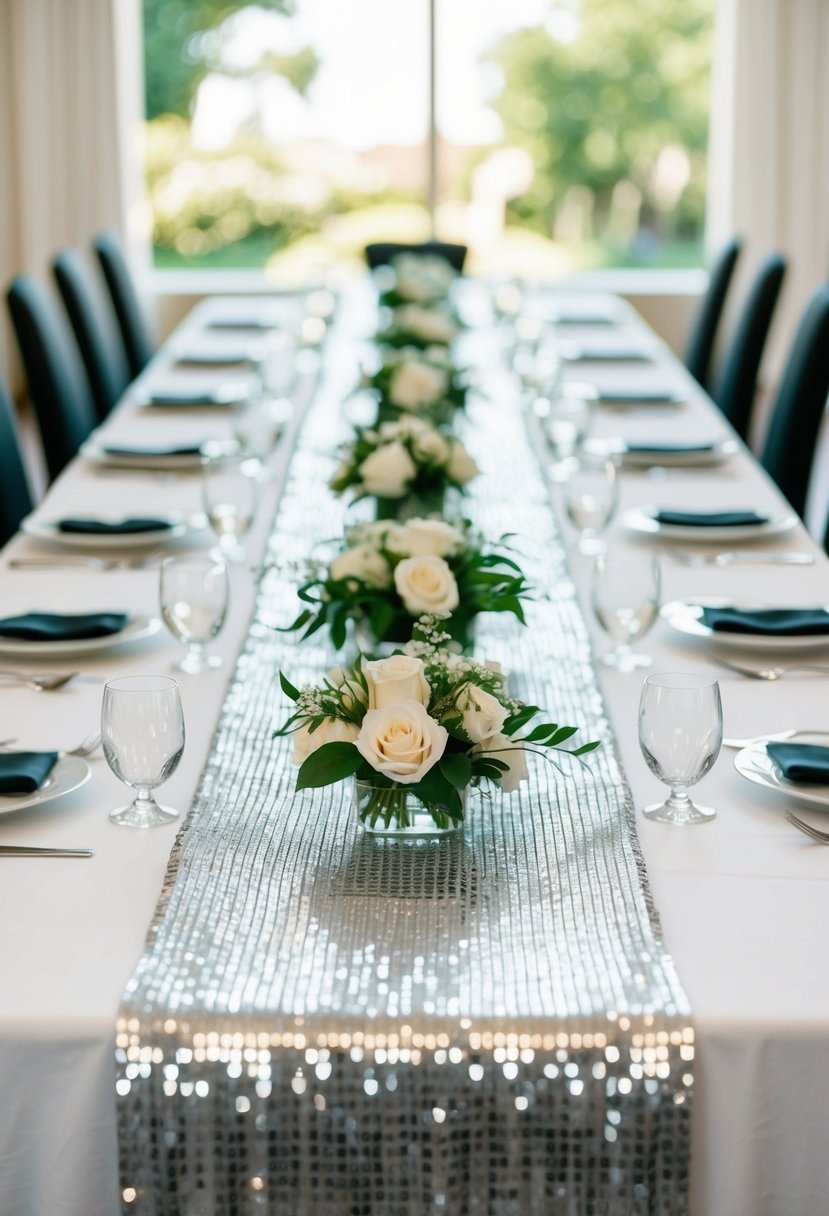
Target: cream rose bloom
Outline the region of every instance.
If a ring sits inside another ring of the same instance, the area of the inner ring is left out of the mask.
[[[459,705],[463,715],[462,722],[463,729],[472,743],[479,743],[500,733],[508,715],[507,711],[493,695],[471,683],[466,689],[462,700]]]
[[[368,543],[364,543],[345,550],[332,561],[329,568],[329,576],[335,580],[351,578],[356,579],[372,587],[385,588],[391,584],[391,572],[388,562],[378,550]]]
[[[445,312],[412,304],[402,306],[395,310],[394,319],[397,326],[414,334],[425,342],[445,345],[451,342],[459,332],[457,324]]]
[[[500,783],[501,789],[506,793],[512,793],[528,776],[528,771],[525,752],[522,747],[518,746],[507,736],[497,733],[473,746],[472,751],[478,753],[494,753],[494,758],[510,766],[501,776]]]
[[[374,769],[393,781],[403,784],[415,784],[438,762],[443,754],[448,737],[447,730],[429,716],[423,704],[414,700],[405,700],[398,703],[367,711],[356,741],[357,749]]]
[[[352,710],[358,705],[366,704],[366,694],[361,685],[352,679],[347,671],[341,667],[333,667],[327,673],[327,680],[335,688],[343,693],[343,704],[347,709]]]
[[[394,583],[407,611],[415,617],[427,612],[447,616],[459,606],[458,586],[450,568],[443,558],[432,555],[405,558],[394,568]]]
[[[401,442],[392,442],[376,448],[363,462],[358,469],[365,493],[379,497],[396,498],[404,496],[417,471],[416,465],[406,447]]]
[[[421,361],[410,360],[403,363],[392,376],[389,385],[389,397],[393,403],[407,409],[415,409],[435,402],[445,395],[448,385],[448,377],[446,372]]]
[[[312,733],[306,724],[293,734],[293,764],[300,765],[313,753],[326,743],[335,742],[357,742],[360,728],[355,724],[327,717]]]
[[[379,709],[404,701],[416,701],[425,707],[428,703],[431,690],[425,675],[425,667],[421,659],[404,655],[394,655],[389,658],[371,661],[363,660],[363,670],[368,687],[370,709]]]
[[[417,457],[423,462],[441,466],[447,463],[451,455],[450,443],[436,430],[430,429],[414,439],[414,451]]]
[[[455,439],[451,446],[447,466],[447,473],[451,480],[461,485],[466,484],[479,474],[480,470],[476,463],[463,445]]]
[[[443,520],[413,519],[400,526],[389,542],[389,546],[394,552],[409,556],[431,556],[444,557],[458,550],[464,542],[463,532]]]

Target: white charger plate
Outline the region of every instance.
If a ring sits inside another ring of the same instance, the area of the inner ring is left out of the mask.
[[[98,550],[116,550],[154,547],[182,537],[191,530],[192,524],[180,514],[157,517],[169,523],[168,528],[117,534],[106,534],[62,532],[57,522],[29,517],[22,522],[22,531],[28,535],[63,547]]]
[[[30,808],[70,793],[86,784],[91,776],[90,767],[84,759],[78,756],[66,755],[58,759],[46,780],[39,789],[28,795],[0,795],[0,815]]]
[[[781,606],[753,601],[735,601],[731,599],[716,597],[699,597],[692,599],[674,600],[664,604],[660,612],[661,618],[678,633],[706,640],[725,647],[745,650],[778,652],[785,651],[799,651],[829,647],[829,634],[817,635],[760,635],[721,631],[715,631],[705,624],[701,618],[702,607],[730,607],[745,611],[771,609]]]
[[[240,450],[238,442],[231,440],[218,440],[206,442],[199,453],[190,454],[150,455],[140,453],[133,455],[126,453],[109,453],[99,441],[90,439],[81,448],[81,455],[94,463],[113,468],[140,470],[177,472],[200,470],[205,459],[233,459],[238,455]],[[130,447],[129,443],[125,442],[124,447]]]
[[[754,743],[738,752],[734,759],[734,767],[740,775],[755,784],[792,799],[829,811],[829,785],[797,783],[787,780],[767,752],[767,742],[763,741]],[[797,732],[788,742],[814,743],[827,746],[827,736],[818,732]]]
[[[789,531],[798,524],[798,517],[795,513],[780,514],[772,517],[766,522],[761,524],[726,526],[687,526],[662,523],[655,518],[659,511],[667,509],[652,503],[628,510],[622,517],[623,526],[630,531],[645,535],[658,536],[671,540],[686,540],[702,543],[718,544],[724,542],[750,541]],[[725,507],[721,510],[730,510]]]
[[[702,467],[718,465],[730,459],[737,451],[739,446],[735,440],[727,439],[715,442],[704,450],[690,451],[640,452],[629,450],[625,440],[617,437],[605,439],[597,438],[587,440],[582,446],[592,454],[618,456],[623,466],[640,468],[667,467]]]
[[[116,633],[102,637],[83,639],[52,641],[37,641],[0,637],[0,653],[27,658],[47,658],[79,655],[102,651],[125,644],[130,644],[154,635],[161,629],[161,620],[141,614],[129,617],[123,629]]]

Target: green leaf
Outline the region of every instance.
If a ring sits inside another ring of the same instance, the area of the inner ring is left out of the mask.
[[[548,746],[556,746],[567,739],[573,736],[578,731],[578,727],[572,726],[566,726],[558,729],[549,741]]]
[[[538,707],[527,705],[506,719],[503,729],[504,733],[511,736],[529,722],[539,711]]]
[[[449,783],[458,790],[466,788],[472,777],[472,763],[468,755],[462,754],[444,754],[439,765],[440,771]]]
[[[570,753],[574,756],[579,756],[594,750],[600,746],[600,740],[596,740],[583,745],[578,748],[571,751]]]
[[[356,773],[363,763],[363,757],[353,743],[339,741],[325,744],[309,755],[300,767],[296,784],[297,790],[323,787],[340,781]]]
[[[284,674],[280,670],[279,677],[280,685],[282,690],[289,699],[295,702],[298,701],[300,694],[298,690],[293,686]]]

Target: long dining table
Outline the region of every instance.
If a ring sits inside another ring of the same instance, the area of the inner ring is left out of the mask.
[[[664,943],[690,1003],[696,1040],[693,1092],[691,1204],[692,1216],[824,1216],[829,1209],[829,984],[822,961],[829,853],[785,822],[793,800],[747,781],[733,766],[736,751],[725,748],[698,792],[718,813],[709,824],[681,827],[647,821],[638,811],[666,794],[639,752],[636,717],[643,671],[622,673],[596,663],[596,671],[636,811],[635,823]],[[135,832],[111,825],[107,812],[124,801],[124,790],[98,751],[90,758],[91,780],[80,789],[26,812],[0,814],[0,845],[90,847],[95,857],[81,860],[0,857],[0,1216],[111,1216],[129,1201],[118,1182],[115,1029],[121,997],[144,951],[177,837],[177,825]],[[801,524],[749,544],[728,542],[728,551],[812,554],[814,562],[786,565],[760,560],[690,566],[669,551],[716,551],[630,531],[625,514],[646,504],[675,509],[753,509],[784,517],[789,507],[748,451],[735,439],[733,455],[719,464],[621,466],[619,510],[604,539],[613,553],[660,552],[664,602],[707,595],[748,604],[800,607],[829,604],[829,564]],[[165,803],[187,812],[205,769],[236,659],[248,636],[263,558],[306,408],[334,374],[344,401],[356,381],[374,303],[363,285],[341,300],[325,343],[301,354],[293,415],[261,481],[258,511],[246,543],[250,562],[231,566],[230,616],[211,649],[224,660],[222,668],[179,680],[188,737],[181,765],[162,790]],[[614,298],[539,292],[537,309],[585,308],[585,322],[566,326],[566,339],[587,345],[608,335],[590,316],[605,309],[617,334],[649,351],[648,363],[573,361],[566,374],[573,380],[630,388],[632,401],[596,406],[593,437],[707,442],[734,438],[712,402],[633,310]],[[4,667],[79,672],[63,689],[44,693],[11,682],[0,685],[0,737],[26,749],[70,749],[98,727],[104,682],[123,675],[168,672],[182,649],[164,629],[132,644],[61,660],[30,662],[0,654]],[[825,675],[802,672],[766,681],[743,676],[718,662],[723,656],[766,668],[794,656],[728,650],[658,621],[639,645],[653,656],[653,671],[705,671],[720,680],[726,737],[747,739],[773,732],[829,730]],[[110,443],[192,443],[231,435],[232,413],[221,408],[147,406],[148,388],[247,374],[176,367],[181,352],[238,346],[240,330],[215,328],[216,320],[262,307],[262,300],[213,299],[196,306],[95,437]],[[159,616],[158,564],[115,568],[59,562],[77,554],[28,533],[13,537],[0,556],[1,615],[32,610],[95,611],[109,609]],[[52,487],[34,517],[46,521],[68,514],[177,511],[192,519],[202,511],[200,473],[115,468],[81,453]],[[548,488],[595,658],[611,646],[590,609],[591,560],[581,554],[561,509],[561,486],[551,477]],[[551,471],[537,419],[522,410],[515,380],[501,368],[479,408],[504,410],[514,428],[528,427],[545,476]],[[667,383],[677,392],[675,403],[636,402],[636,391]],[[275,302],[274,324],[297,324],[297,301]],[[206,548],[211,537],[195,528],[169,552]],[[492,328],[483,342],[489,358],[500,357]],[[475,287],[481,327],[494,326]],[[281,715],[274,678],[273,725]],[[54,559],[54,565],[26,566],[32,558]],[[820,810],[803,813],[820,823]]]

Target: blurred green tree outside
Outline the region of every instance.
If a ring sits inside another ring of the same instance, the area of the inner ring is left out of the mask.
[[[547,22],[506,33],[487,49],[480,65],[493,81],[487,99],[503,126],[498,144],[456,149],[452,181],[442,183],[441,236],[464,240],[464,209],[474,198],[477,176],[498,148],[519,149],[532,167],[521,191],[506,199],[502,236],[538,251],[548,250],[556,266],[699,265],[702,257],[711,52],[714,0],[551,0]],[[257,5],[214,0],[144,0],[147,120],[146,143],[147,182],[154,219],[155,261],[160,266],[260,267],[267,262],[317,263],[333,256],[359,256],[357,241],[410,234],[420,240],[427,218],[412,191],[380,181],[357,156],[336,148],[275,146],[254,111],[223,147],[203,147],[193,140],[191,122],[200,86],[212,76],[242,77],[254,87],[276,75],[312,104],[319,59],[310,44],[281,54],[265,46],[256,61],[241,66],[225,53],[236,15],[250,7],[291,18],[294,0],[260,0]]]

